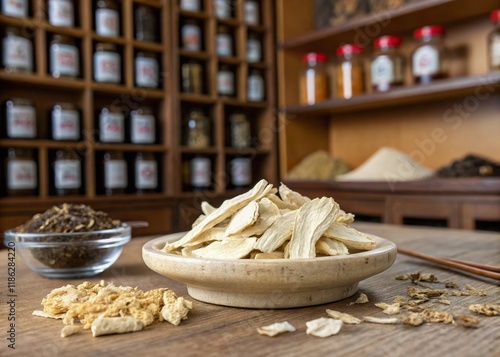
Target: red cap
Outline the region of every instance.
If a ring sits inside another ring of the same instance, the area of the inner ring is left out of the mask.
[[[316,61],[317,62],[323,62],[327,61],[328,58],[326,54],[324,53],[319,53],[312,52],[304,54],[303,59],[304,62]]]
[[[492,22],[496,23],[500,21],[500,9],[496,9],[491,12],[491,14],[490,18]]]
[[[337,48],[337,55],[341,56],[347,54],[358,54],[363,52],[363,47],[359,45],[355,44],[345,44]]]
[[[445,28],[441,26],[426,26],[415,30],[414,35],[415,39],[420,39],[423,37],[425,37],[437,35],[441,35],[445,33]]]
[[[397,47],[401,45],[402,41],[401,37],[395,36],[384,36],[377,38],[374,42],[374,48],[379,49],[383,47]]]

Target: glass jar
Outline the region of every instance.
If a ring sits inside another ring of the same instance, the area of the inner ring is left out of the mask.
[[[127,163],[122,152],[114,151],[104,152],[102,163],[103,169],[103,177],[101,178],[102,182],[103,192],[106,195],[111,195],[125,193],[128,186],[127,167]]]
[[[189,174],[191,188],[195,190],[205,189],[209,189],[212,185],[211,178],[211,162],[210,158],[203,156],[198,156],[191,159],[189,163],[189,168],[190,176]]]
[[[202,94],[203,90],[203,72],[202,66],[200,63],[193,61],[189,61],[189,62],[182,64],[181,71],[182,82],[181,86],[184,93],[198,94]]]
[[[401,38],[397,36],[383,36],[376,39],[374,43],[375,53],[373,54],[370,67],[371,71],[371,83],[373,91],[383,92],[387,91],[394,87],[401,86],[404,84],[404,68],[405,60],[403,55],[398,50],[402,42]]]
[[[211,146],[211,123],[209,118],[200,110],[192,110],[186,118],[184,128],[184,145],[193,148],[205,148]]]
[[[6,100],[3,106],[2,132],[4,137],[11,139],[32,139],[37,137],[37,127],[36,112],[34,104],[31,100],[24,98],[12,98]]]
[[[72,103],[57,103],[52,107],[50,115],[51,118],[50,125],[51,140],[57,140],[78,141],[80,138],[80,113]]]
[[[219,69],[217,76],[217,90],[219,95],[226,96],[235,96],[235,84],[234,73],[228,65],[222,64]]]
[[[156,17],[154,11],[151,7],[141,5],[136,7],[135,12],[135,38],[139,41],[153,42],[157,41],[157,36],[155,35],[159,32],[157,28]]]
[[[420,43],[414,51],[412,55],[412,73],[415,83],[420,84],[430,83],[434,80],[440,79],[448,77],[447,61],[444,40],[445,28],[440,26],[426,26],[414,31],[414,38],[420,40]]]
[[[249,25],[258,25],[260,21],[260,10],[259,3],[255,0],[245,0],[244,5],[244,15],[245,23]]]
[[[56,34],[52,36],[50,48],[50,64],[49,73],[55,78],[65,77],[68,78],[75,78],[80,75],[79,54],[79,50],[72,38],[62,35]]]
[[[230,141],[231,147],[236,148],[249,148],[251,144],[251,138],[250,123],[247,118],[245,114],[239,113],[235,113],[230,116],[229,122],[230,124]]]
[[[20,17],[23,18],[28,17],[28,0],[1,0],[1,13],[5,15],[16,17]]]
[[[230,173],[231,185],[235,188],[248,188],[251,184],[252,180],[251,159],[244,157],[236,157],[230,161]]]
[[[196,12],[201,11],[201,4],[200,0],[180,0],[180,9],[184,11],[191,11]]]
[[[201,33],[201,29],[197,21],[193,19],[186,19],[181,29],[181,40],[183,49],[191,51],[201,51],[202,49]]]
[[[10,26],[5,28],[4,33],[2,51],[2,65],[7,72],[18,72],[29,73],[33,72],[33,46],[31,41],[28,37],[26,33],[19,28]]]
[[[158,191],[158,165],[153,154],[144,152],[138,152],[135,157],[134,162],[134,185],[136,193],[140,194],[145,193],[152,193]]]
[[[265,97],[265,83],[263,77],[261,73],[258,69],[252,69],[249,74],[247,82],[247,97],[248,101],[253,102],[257,102],[264,101]]]
[[[101,109],[98,115],[98,123],[97,127],[99,128],[98,137],[98,141],[105,143],[122,143],[125,141],[124,114],[117,108],[113,106],[106,106]]]
[[[52,194],[60,196],[77,195],[82,193],[82,165],[80,156],[72,150],[68,149],[62,149],[56,151],[52,161],[52,171],[51,188]]]
[[[120,20],[118,3],[113,0],[98,0],[96,4],[95,17],[95,30],[97,34],[101,36],[112,37],[118,37],[120,33],[119,29],[120,25]]]
[[[22,148],[9,148],[7,151],[7,156],[5,160],[5,171],[6,175],[5,179],[6,185],[6,195],[15,197],[26,196],[33,196],[37,194],[38,181],[37,180],[37,165],[34,159],[34,155],[33,150]]]
[[[500,9],[492,11],[490,16],[491,20],[495,27],[490,33],[488,37],[489,55],[489,69],[493,71],[494,70],[500,70]]]
[[[102,83],[121,83],[121,55],[118,53],[116,45],[109,43],[97,43],[95,48],[94,59],[94,81]]]
[[[246,54],[248,63],[257,63],[262,61],[262,46],[261,41],[258,35],[252,32],[251,31],[248,35],[247,42],[247,50]]]
[[[336,94],[338,98],[350,99],[352,96],[362,94],[364,91],[364,72],[362,60],[360,56],[363,51],[361,46],[354,44],[346,44],[339,47],[337,51],[338,60],[335,67],[336,79]]]
[[[233,56],[233,43],[232,36],[228,27],[223,25],[219,25],[217,29],[216,40],[216,52],[218,56],[222,57],[226,57]]]
[[[48,0],[48,15],[49,23],[54,26],[74,27],[75,22],[74,19],[74,5],[73,0]]]
[[[231,6],[232,8],[231,0],[214,0],[214,9],[215,17],[219,19],[227,19],[231,17]]]
[[[155,54],[151,52],[138,52],[135,59],[135,82],[136,86],[140,87],[153,88],[158,88],[159,84],[159,66],[158,61]]]
[[[130,117],[130,139],[131,143],[136,144],[154,144],[156,140],[156,119],[152,109],[148,107],[139,107],[131,112]]]
[[[328,98],[328,84],[329,80],[327,66],[327,55],[323,53],[316,53],[312,52],[304,55],[303,58],[303,66],[302,73],[300,77],[300,104],[306,104],[311,105]]]

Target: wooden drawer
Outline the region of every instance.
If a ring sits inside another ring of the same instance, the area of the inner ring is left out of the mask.
[[[500,198],[494,197],[489,197],[487,198],[483,198],[480,203],[479,201],[464,202],[461,207],[462,228],[471,230],[482,229],[500,231]]]

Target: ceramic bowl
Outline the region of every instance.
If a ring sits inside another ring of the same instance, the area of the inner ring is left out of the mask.
[[[185,257],[167,253],[161,251],[165,244],[179,239],[186,233],[178,233],[154,239],[146,243],[142,249],[143,260],[150,269],[168,278],[185,283],[190,296],[196,300],[219,305],[248,308],[271,309],[301,307],[329,303],[350,297],[357,292],[358,283],[362,280],[382,272],[390,267],[396,259],[397,249],[394,243],[380,237],[372,236],[376,241],[376,247],[370,251],[355,253],[345,256],[322,257],[307,259],[252,259],[230,260]]]

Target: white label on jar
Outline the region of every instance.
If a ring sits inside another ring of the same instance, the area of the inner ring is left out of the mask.
[[[193,158],[191,161],[191,185],[194,187],[209,187],[211,182],[210,177],[211,170],[211,166],[210,159],[206,158]]]
[[[74,13],[73,2],[70,0],[49,0],[49,21],[52,25],[57,26],[63,26],[74,27]]]
[[[135,168],[135,187],[138,189],[156,189],[158,185],[157,165],[156,161],[136,161]]]
[[[9,36],[3,39],[3,63],[4,67],[9,68],[20,68],[30,72],[32,71],[32,45],[29,39],[17,36]]]
[[[28,106],[15,106],[13,107],[9,106],[6,111],[7,127],[7,136],[10,138],[36,138],[36,115],[35,108]]]
[[[2,12],[3,14],[17,17],[27,17],[28,15],[28,1],[26,0],[2,0]]]
[[[104,82],[121,83],[121,71],[120,56],[118,53],[103,51],[99,52],[94,52],[94,79],[98,82]]]
[[[65,75],[75,77],[79,76],[79,52],[76,46],[61,44],[52,44],[51,47],[51,53],[50,64],[51,72],[53,76],[57,77],[61,75]]]
[[[389,57],[385,55],[381,55],[374,59],[371,65],[371,80],[372,84],[376,85],[381,84],[391,83],[395,80],[394,75],[394,63]]]
[[[7,168],[8,173],[7,178],[7,187],[10,189],[33,189],[37,187],[37,181],[36,164],[34,161],[14,160],[8,161]]]
[[[115,37],[119,36],[119,16],[118,11],[111,9],[96,9],[96,33],[102,36]]]
[[[181,0],[180,7],[182,10],[191,11],[200,11],[200,0]]]
[[[495,67],[500,66],[500,37],[494,37],[492,42],[490,46],[490,64]]]
[[[148,58],[140,57],[135,59],[136,85],[141,87],[156,88],[158,87],[158,78],[159,70],[158,61],[153,58]]]
[[[246,158],[236,158],[231,161],[231,174],[232,182],[234,186],[246,186],[251,184],[251,160]]]
[[[232,56],[232,39],[231,35],[227,34],[218,34],[216,37],[216,45],[217,55],[223,57],[228,56]]]
[[[247,0],[244,5],[244,10],[245,22],[248,24],[253,25],[257,25],[259,22],[259,7],[257,1]]]
[[[416,76],[422,76],[435,74],[439,72],[440,62],[439,51],[432,46],[428,45],[427,46],[423,46],[417,49],[413,55],[413,74]]]
[[[218,18],[223,19],[230,18],[231,14],[231,7],[230,0],[215,0],[214,3],[214,8],[215,16]]]
[[[187,24],[182,27],[182,32],[181,37],[182,35],[183,48],[187,50],[194,51],[201,51],[201,32],[200,27],[196,25]]]
[[[81,186],[81,165],[79,160],[58,160],[54,162],[55,180],[55,184],[54,184],[57,189],[79,189]]]
[[[233,95],[234,93],[234,76],[233,72],[229,71],[219,71],[217,77],[218,93],[224,95]]]
[[[99,129],[100,127],[99,137],[101,142],[124,142],[124,115],[120,113],[109,113],[100,113],[100,122]]]
[[[150,144],[155,142],[155,120],[154,116],[150,115],[142,115],[136,114],[131,116],[131,142],[137,144]]]
[[[262,76],[258,75],[252,75],[248,77],[248,100],[251,101],[263,101],[264,99],[264,82]]]
[[[78,140],[80,131],[79,120],[79,112],[75,110],[70,110],[62,109],[60,110],[53,110],[52,115],[52,138],[55,140]]]
[[[123,160],[107,160],[104,165],[104,172],[105,180],[104,185],[106,189],[122,189],[126,188],[128,183],[127,176],[127,163]]]
[[[249,39],[247,42],[247,61],[250,63],[256,63],[261,61],[262,60],[261,49],[261,44],[259,40],[255,39]]]

